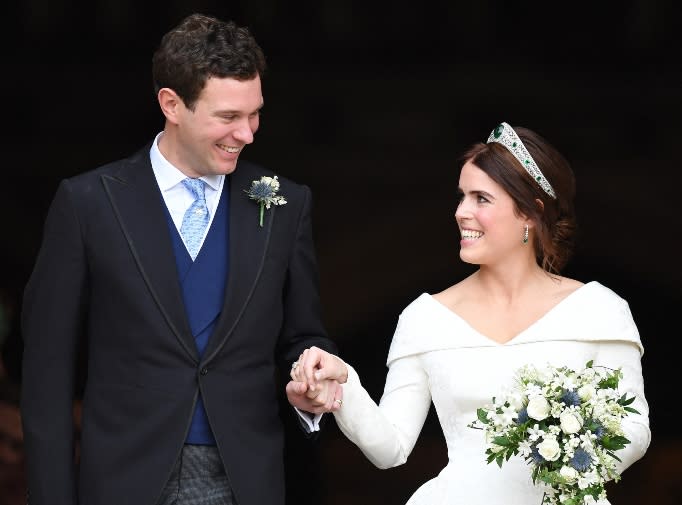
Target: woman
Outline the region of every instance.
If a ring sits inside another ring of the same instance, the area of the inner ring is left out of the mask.
[[[380,469],[403,464],[412,450],[433,400],[447,443],[449,462],[437,477],[422,485],[409,501],[408,505],[513,503],[541,505],[543,490],[532,483],[530,471],[522,457],[513,457],[501,467],[486,463],[484,433],[469,426],[476,417],[476,410],[513,383],[515,371],[525,364],[567,366],[577,370],[593,359],[595,365],[623,369],[619,391],[636,398],[632,406],[641,414],[628,416],[623,420],[625,436],[632,442],[619,452],[619,472],[641,458],[649,445],[648,407],[644,396],[641,363],[643,348],[627,302],[597,281],[584,283],[558,275],[569,257],[575,224],[573,201],[576,186],[570,165],[550,144],[530,130],[502,123],[492,132],[486,144],[476,143],[463,155],[459,185],[460,199],[455,216],[461,235],[461,260],[480,266],[476,273],[435,295],[423,293],[401,313],[387,359],[389,369],[383,396],[378,407],[363,388],[354,369],[339,359],[316,348],[306,350],[292,368],[291,379],[308,384],[310,398],[322,390],[316,383],[330,378],[343,383],[343,400],[334,400],[332,411],[341,430]],[[328,406],[332,401],[321,394],[315,401]]]

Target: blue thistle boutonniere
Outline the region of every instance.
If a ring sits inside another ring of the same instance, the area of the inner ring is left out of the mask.
[[[266,176],[262,176],[259,180],[254,180],[251,185],[250,189],[245,191],[248,195],[250,199],[255,200],[259,205],[259,225],[263,227],[263,218],[265,209],[270,209],[271,205],[283,205],[287,203],[286,199],[282,196],[276,194],[280,185],[277,176],[270,177]]]

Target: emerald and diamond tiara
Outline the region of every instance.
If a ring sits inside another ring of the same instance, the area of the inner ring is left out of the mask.
[[[509,124],[502,122],[492,131],[487,140],[487,143],[496,142],[501,144],[508,149],[511,153],[521,164],[527,172],[545,192],[553,198],[557,197],[550,183],[545,177],[532,157],[514,130]]]

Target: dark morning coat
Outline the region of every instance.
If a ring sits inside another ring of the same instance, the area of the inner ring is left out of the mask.
[[[277,404],[284,387],[276,372],[283,373],[304,348],[314,345],[336,352],[321,322],[317,269],[311,230],[311,194],[308,188],[280,177],[280,192],[288,204],[266,210],[262,228],[258,223],[258,205],[244,193],[253,180],[273,173],[242,160],[229,177],[229,273],[223,310],[201,360],[198,355],[185,314],[164,204],[151,167],[148,146],[131,157],[61,182],[47,216],[41,249],[25,291],[22,318],[24,342],[22,412],[25,435],[30,504],[45,505],[155,505],[181,449],[200,390],[232,488],[240,505],[280,505],[284,503],[283,432]],[[77,359],[80,339],[85,338],[87,353],[87,378],[83,401],[80,469],[73,466],[72,396],[75,387]]]

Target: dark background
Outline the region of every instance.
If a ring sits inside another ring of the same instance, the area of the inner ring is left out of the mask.
[[[257,141],[241,155],[311,187],[315,197],[315,227],[325,319],[346,360],[355,365],[369,391],[378,401],[383,387],[386,354],[399,312],[420,293],[441,291],[473,270],[458,259],[458,234],[454,221],[457,155],[470,143],[484,140],[499,121],[531,128],[551,141],[571,162],[578,182],[577,210],[580,227],[576,254],[564,273],[583,281],[598,280],[628,300],[646,350],[643,361],[653,438],[650,450],[610,492],[613,504],[680,503],[681,442],[676,423],[670,423],[671,380],[679,360],[675,352],[682,332],[675,311],[680,310],[682,277],[679,257],[681,168],[678,158],[682,113],[681,24],[673,1],[538,2],[396,0],[390,3],[363,1],[132,1],[101,2],[29,0],[5,8],[2,36],[2,161],[4,165],[0,196],[4,235],[0,256],[6,364],[10,376],[18,374],[18,322],[21,294],[39,246],[44,215],[60,179],[128,155],[146,143],[164,126],[151,85],[150,58],[162,34],[193,11],[214,15],[249,26],[264,50],[270,66],[264,80],[265,106]],[[304,442],[289,425],[290,503],[404,503],[420,483],[436,474],[446,462],[444,441],[432,412],[415,451],[403,468],[377,471],[330,421],[317,443]]]

